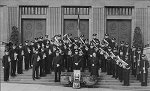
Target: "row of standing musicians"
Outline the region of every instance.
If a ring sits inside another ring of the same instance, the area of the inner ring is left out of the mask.
[[[147,81],[149,64],[147,59],[145,55],[142,53],[142,49],[141,48],[137,48],[133,46],[131,48],[128,43],[123,43],[125,42],[121,41],[120,46],[115,42],[115,38],[110,39],[108,34],[105,34],[104,39],[100,42],[97,38],[97,34],[93,34],[93,37],[89,44],[88,39],[84,39],[84,34],[79,37],[72,38],[72,34],[67,34],[63,36],[59,35],[55,35],[51,40],[48,40],[48,35],[45,35],[45,36],[44,40],[43,37],[37,38],[29,44],[29,40],[25,41],[25,45],[19,44],[18,46],[16,45],[8,46],[5,51],[5,54],[2,61],[4,70],[4,81],[8,81],[9,79],[9,74],[14,77],[16,73],[21,74],[23,74],[23,65],[24,63],[25,70],[29,70],[29,68],[33,68],[32,76],[33,80],[38,79],[43,76],[46,76],[46,74],[50,74],[53,70],[55,73],[55,82],[59,82],[60,81],[60,77],[61,71],[73,72],[74,69],[83,71],[88,70],[92,73],[90,75],[99,76],[99,70],[100,68],[102,72],[107,72],[107,75],[112,75],[113,78],[118,79],[126,86],[129,86],[130,81],[129,80],[130,72],[141,82],[141,86],[147,86]]]

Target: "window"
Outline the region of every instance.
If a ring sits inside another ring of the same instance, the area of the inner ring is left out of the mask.
[[[113,7],[109,6],[111,7],[106,7],[106,13],[108,16],[111,15],[117,15],[121,16],[122,15],[131,16],[132,15],[132,11],[133,7]]]
[[[64,5],[63,10],[64,15],[79,15],[77,14],[82,15],[89,15],[89,8],[91,7],[85,6],[65,6]]]
[[[47,13],[47,6],[20,6],[20,10],[22,15],[46,15]]]

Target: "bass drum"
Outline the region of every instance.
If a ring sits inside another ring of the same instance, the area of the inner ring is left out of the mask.
[[[95,76],[86,76],[82,78],[83,81],[86,86],[90,86],[95,85],[97,81],[97,77]]]

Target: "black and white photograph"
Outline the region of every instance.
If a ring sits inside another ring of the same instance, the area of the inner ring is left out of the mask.
[[[150,91],[150,0],[0,0],[0,91]]]

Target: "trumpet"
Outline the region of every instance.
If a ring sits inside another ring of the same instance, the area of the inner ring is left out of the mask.
[[[81,36],[80,38],[81,42],[85,45],[84,41],[81,39]]]
[[[117,61],[116,61],[119,66],[124,68],[125,69],[130,69],[130,67],[127,68],[128,65],[129,64],[124,61],[118,56],[117,57]],[[120,63],[120,64],[119,65],[119,63]]]
[[[69,34],[66,35],[68,40],[69,40],[70,43],[72,43],[71,39],[70,38],[69,39],[67,35]]]
[[[109,44],[107,40],[103,39],[106,44]]]

